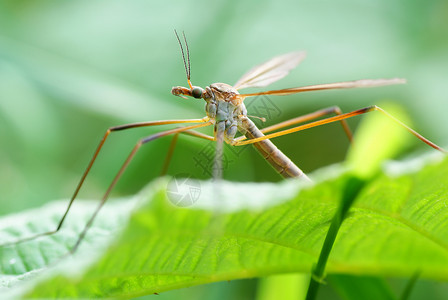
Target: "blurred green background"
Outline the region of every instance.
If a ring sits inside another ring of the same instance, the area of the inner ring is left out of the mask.
[[[448,142],[446,110],[448,105],[445,91],[448,66],[448,2],[444,1],[243,1],[184,1],[157,3],[149,1],[22,1],[0,1],[0,188],[2,195],[0,212],[5,213],[40,204],[51,199],[69,197],[101,137],[108,127],[130,122],[164,119],[199,118],[204,116],[204,103],[194,99],[184,100],[170,94],[171,86],[186,85],[185,72],[173,29],[186,32],[191,52],[193,84],[203,86],[216,82],[233,83],[251,67],[279,54],[297,50],[307,50],[307,59],[287,77],[268,88],[280,88],[365,78],[405,77],[408,81],[407,85],[355,90],[315,92],[293,96],[254,100],[249,104],[249,113],[261,115],[266,107],[271,110],[267,125],[336,104],[346,111],[388,100],[401,103],[410,114],[416,129],[429,138],[442,145]],[[279,147],[307,172],[343,159],[349,143],[337,123],[273,140]],[[138,138],[168,127],[139,129],[112,134],[89,178],[81,197],[98,198]],[[133,193],[159,173],[170,139],[165,138],[144,147],[116,189],[116,194]],[[249,145],[239,154],[227,150],[226,179],[242,181],[281,180]],[[210,145],[201,140],[184,136],[180,140],[169,170],[169,174],[188,173],[200,178],[210,177],[198,161]],[[412,147],[428,150],[423,144],[416,141]],[[349,121],[354,128],[360,118]]]
[[[193,84],[203,87],[214,82],[233,83],[250,68],[276,55],[298,50],[307,50],[307,59],[287,77],[271,85],[270,89],[367,78],[404,77],[409,84],[382,88],[308,93],[285,97],[271,97],[267,100],[274,108],[265,126],[329,106],[339,105],[345,112],[383,101],[393,101],[405,106],[419,132],[442,146],[448,143],[446,112],[448,108],[446,92],[448,63],[448,2],[444,0],[357,1],[353,0],[333,1],[136,1],[99,0],[95,1],[45,1],[1,0],[0,8],[0,215],[40,205],[50,200],[70,197],[101,136],[108,127],[131,122],[165,119],[200,118],[204,116],[204,103],[193,99],[186,100],[170,95],[171,86],[187,85],[179,48],[172,29],[186,32],[191,54]],[[344,159],[349,144],[337,123],[273,140],[277,145],[306,172]],[[80,198],[99,198],[138,138],[169,127],[138,129],[112,134],[92,171],[81,194]],[[143,148],[115,190],[114,196],[133,194],[159,174],[170,139],[166,137]],[[225,179],[241,181],[275,181],[281,179],[249,145],[237,155],[227,149]],[[199,178],[208,178],[207,170],[202,169],[195,158],[200,159],[207,142],[183,135],[179,140],[168,174],[187,173]],[[430,151],[424,144],[415,141],[406,151]],[[264,110],[254,101],[249,108],[249,114]],[[358,118],[350,121],[352,128],[359,122]]]

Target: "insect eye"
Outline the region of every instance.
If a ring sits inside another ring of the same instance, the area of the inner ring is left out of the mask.
[[[193,88],[191,93],[194,98],[198,99],[202,98],[202,95],[204,90],[202,88],[198,87],[195,87]]]

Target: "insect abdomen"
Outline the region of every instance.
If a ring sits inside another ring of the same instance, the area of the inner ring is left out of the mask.
[[[308,178],[299,167],[298,167],[284,154],[273,144],[270,140],[266,139],[253,144],[254,146],[260,153],[271,165],[279,174],[286,178],[295,177],[303,177]],[[250,119],[246,118],[243,122],[246,131],[245,135],[248,139],[252,139],[264,136],[264,135],[255,125]]]

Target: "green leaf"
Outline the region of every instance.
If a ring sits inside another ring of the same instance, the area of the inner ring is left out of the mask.
[[[106,205],[107,210],[102,211],[79,251],[73,256],[58,263],[55,267],[40,269],[63,254],[73,242],[93,209],[94,202],[82,204],[61,232],[52,237],[44,237],[35,241],[1,249],[2,286],[11,286],[9,293],[22,293],[24,297],[132,297],[217,281],[266,276],[280,273],[301,272],[308,273],[318,256],[327,230],[349,175],[336,168],[322,172],[334,176],[310,187],[301,185],[293,180],[275,184],[260,184],[223,182],[218,186],[222,193],[212,198],[217,185],[212,182],[201,182],[201,198],[190,208],[175,207],[166,198],[167,179],[155,181],[135,199],[115,201]],[[448,159],[441,160],[438,156],[428,163],[428,158],[389,165],[388,171],[369,181],[358,196],[339,232],[327,265],[326,273],[367,274],[385,276],[411,276],[419,270],[422,277],[448,280],[448,210],[446,204],[448,197]],[[53,227],[64,207],[60,202],[30,213],[35,217],[27,223],[30,214],[14,216],[2,221],[17,226],[6,232],[21,237]],[[127,222],[127,211],[138,199],[139,203]],[[123,225],[123,231],[116,230]]]

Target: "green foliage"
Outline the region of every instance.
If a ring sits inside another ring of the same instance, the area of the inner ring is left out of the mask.
[[[84,204],[68,226],[53,239],[46,238],[2,249],[3,285],[14,285],[23,292],[23,283],[16,283],[27,272],[35,270],[39,275],[28,275],[25,297],[131,297],[216,281],[265,276],[279,273],[308,272],[319,254],[323,241],[349,175],[339,171],[339,175],[310,187],[302,186],[297,194],[297,183],[293,181],[279,184],[238,184],[223,182],[221,188],[232,192],[223,194],[219,202],[209,193],[217,186],[210,182],[202,182],[203,197],[191,208],[174,207],[166,198],[166,180],[155,181],[139,195],[140,201],[121,234],[111,229],[112,241],[110,247],[104,247],[105,242],[98,242],[97,236],[104,236],[109,227],[131,202],[125,199],[110,206],[108,211],[101,214],[88,238],[88,243],[73,257],[50,269],[38,269],[63,254],[76,236],[70,228],[77,230],[82,227],[92,208],[92,204]],[[448,158],[415,171],[407,170],[416,162],[402,163],[398,170],[408,173],[397,176],[382,174],[366,183],[342,226],[327,265],[327,273],[369,274],[383,276],[411,276],[419,270],[422,277],[446,280],[448,276],[447,233],[445,224],[448,214],[444,201],[448,196]],[[15,229],[19,237],[34,231],[40,232],[43,225],[39,217]],[[52,220],[53,227],[62,208],[57,206],[32,213]],[[248,194],[262,203],[246,201]]]

